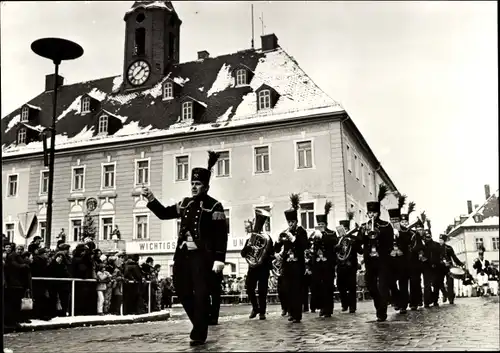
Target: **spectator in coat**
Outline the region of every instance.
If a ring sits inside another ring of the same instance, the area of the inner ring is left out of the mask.
[[[109,282],[111,282],[111,275],[105,268],[105,264],[101,262],[101,263],[97,264],[97,271],[96,276],[97,274],[97,315],[104,315],[104,311],[105,293],[107,289]]]
[[[41,247],[40,242],[41,244],[42,238],[39,236],[35,236],[33,239],[33,240],[28,247],[28,251],[33,254],[35,254],[36,250],[37,250]]]
[[[36,280],[33,284],[33,317],[42,320],[50,320],[53,313],[51,309],[49,297],[49,288],[50,284],[49,281],[41,280]],[[44,248],[37,248],[37,254],[34,255],[33,262],[31,265],[31,273],[33,277],[49,277],[48,264],[48,251]]]
[[[75,315],[93,315],[96,313],[97,303],[96,283],[76,281],[75,284]],[[96,277],[93,267],[91,251],[86,245],[78,244],[73,253],[72,266],[72,273],[74,278],[87,279],[91,279]]]
[[[123,280],[124,280],[122,271],[120,267],[116,265],[118,258],[112,257],[108,259],[108,263],[113,267],[113,272],[111,272],[112,278],[111,284],[112,290],[111,303],[109,313],[116,315],[121,315],[121,309],[123,302]]]
[[[21,255],[23,262],[28,265],[22,272],[22,283],[25,294],[25,297],[29,297],[32,292],[32,278],[31,271],[29,266],[33,262],[33,254],[25,250]],[[30,311],[21,311],[20,319],[19,322],[24,323],[32,323],[29,319]]]
[[[5,245],[6,256],[5,263],[5,269],[4,267],[6,285],[5,289],[4,316],[4,324],[7,329],[10,329],[14,327],[19,323],[21,311],[21,301],[25,294],[23,279],[23,273],[29,270],[29,265],[24,262],[21,256],[14,251],[15,247],[16,247],[14,242],[9,245]]]
[[[125,281],[124,286],[124,315],[135,314],[140,314],[140,303],[142,300],[141,294],[142,280],[142,275],[141,268],[138,263],[139,259],[139,255],[134,254],[127,260],[124,266],[124,277]]]
[[[71,289],[71,283],[68,281],[54,281],[51,285],[49,289],[50,304],[55,316],[65,316],[69,310],[69,304]],[[48,266],[49,277],[58,278],[71,278],[66,260],[65,253],[59,251],[55,256],[53,260]]]

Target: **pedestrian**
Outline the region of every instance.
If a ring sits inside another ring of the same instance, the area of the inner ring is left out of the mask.
[[[143,278],[141,268],[138,263],[139,261],[139,254],[133,254],[126,260],[124,267],[124,284],[123,288],[124,310],[124,315],[139,314],[141,313],[144,301],[142,295]]]
[[[190,345],[195,346],[201,345],[206,342],[208,331],[209,305],[209,285],[212,271],[219,273],[223,271],[227,248],[227,226],[224,209],[221,203],[208,195],[211,171],[219,157],[218,153],[209,151],[208,169],[200,168],[193,168],[191,174],[191,187],[192,197],[187,197],[177,204],[165,207],[156,199],[149,188],[144,187],[142,193],[148,200],[147,207],[161,220],[180,218],[181,222],[174,259],[173,276],[175,291],[193,325],[190,336],[191,340]]]
[[[117,264],[118,258],[113,257],[108,260],[113,265],[112,280],[111,284],[112,290],[111,302],[110,309],[109,313],[116,315],[120,315],[122,311],[123,299],[123,284],[124,280],[122,270]]]
[[[33,240],[28,247],[28,251],[35,255],[36,250],[40,248],[41,247],[40,244],[42,240],[43,239],[39,236],[35,236],[33,239]]]
[[[55,316],[60,316],[65,317],[69,309],[69,304],[71,283],[68,281],[53,281],[49,289],[49,295],[51,302],[51,307],[55,312]],[[69,278],[70,276],[67,263],[65,260],[65,253],[60,251],[55,256],[54,260],[48,266],[49,277],[58,278]]]
[[[33,310],[35,318],[48,321],[53,317],[54,313],[51,303],[49,293],[50,283],[45,280],[35,280],[33,284]],[[33,277],[49,277],[49,272],[48,267],[49,263],[48,252],[46,248],[38,248],[31,264],[31,273]]]
[[[21,256],[15,252],[16,244],[14,243],[4,245],[6,254],[5,265],[5,282],[4,323],[5,327],[9,329],[15,328],[19,323],[21,316],[21,303],[22,299],[25,295],[25,283],[23,283],[23,274],[29,270],[29,265],[24,262]]]
[[[104,315],[104,310],[105,292],[109,283],[111,279],[111,275],[105,268],[105,264],[101,262],[97,264],[97,288],[96,286],[97,292],[97,315]]]

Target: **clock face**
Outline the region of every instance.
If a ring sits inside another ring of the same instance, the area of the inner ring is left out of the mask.
[[[128,70],[127,77],[129,81],[132,85],[137,86],[142,85],[148,78],[150,74],[150,68],[148,63],[142,60],[139,60],[130,65]]]

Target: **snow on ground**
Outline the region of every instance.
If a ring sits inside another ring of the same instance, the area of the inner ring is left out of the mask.
[[[20,122],[20,118],[21,118],[20,114],[17,115],[9,121],[6,131],[5,131],[6,133],[11,129],[17,124]]]
[[[230,70],[230,66],[223,64],[217,76],[217,77],[213,83],[211,88],[209,89],[207,93],[207,97],[210,97],[212,95],[222,91],[229,87],[234,83],[234,79],[232,78]]]
[[[90,323],[100,321],[111,322],[125,320],[125,319],[130,320],[145,318],[152,318],[164,315],[170,312],[168,310],[164,310],[160,311],[137,315],[105,315],[101,316],[97,315],[85,316],[79,316],[57,317],[52,319],[48,321],[38,320],[30,320],[33,322],[21,324],[26,327],[34,327],[54,325],[64,324],[83,323]]]

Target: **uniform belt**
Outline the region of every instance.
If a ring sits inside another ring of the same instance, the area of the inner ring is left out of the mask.
[[[184,248],[190,251],[195,250],[199,249],[198,248],[196,244],[191,236],[188,236],[186,240],[181,244],[181,248]]]

